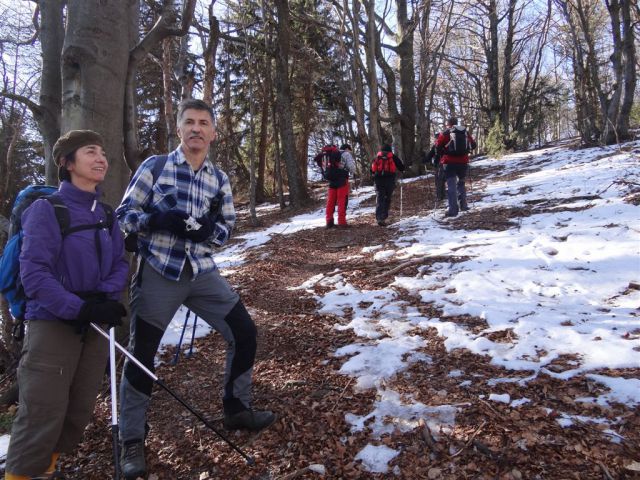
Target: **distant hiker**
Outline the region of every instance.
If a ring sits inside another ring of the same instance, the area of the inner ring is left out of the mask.
[[[338,151],[337,145],[326,145],[322,150],[314,159],[321,169],[323,176],[329,183],[325,216],[327,229],[334,227],[334,212],[337,203],[338,211],[338,227],[347,227],[346,214],[349,192],[349,174],[355,174],[355,162],[351,153],[351,146],[348,144],[343,144]]]
[[[435,139],[429,151],[425,156],[422,162],[427,165],[431,165],[435,170],[434,178],[436,194],[436,201],[440,201],[445,198],[446,186],[446,182],[444,168],[440,161],[441,157],[435,143],[438,139],[439,133],[434,134]]]
[[[136,171],[116,212],[122,228],[128,233],[137,233],[139,256],[131,294],[132,321],[129,349],[146,367],[153,370],[155,356],[164,332],[182,303],[220,333],[228,344],[223,393],[224,426],[229,429],[261,430],[273,423],[276,417],[272,412],[253,410],[251,402],[252,374],[256,351],[257,328],[238,295],[221,275],[213,257],[215,249],[228,240],[236,220],[229,178],[208,159],[209,144],[216,139],[213,112],[202,100],[186,99],[179,104],[177,116],[177,130],[181,143],[169,156],[150,157]],[[146,416],[151,396],[153,381],[127,359],[121,381],[120,435],[123,445],[121,460],[122,473],[127,479],[145,475],[146,469],[144,450]],[[153,172],[155,161],[165,161],[164,166],[155,183]]]
[[[72,451],[81,440],[85,428],[92,416],[107,362],[109,344],[88,326],[91,321],[108,327],[121,325],[126,309],[119,301],[128,279],[128,264],[124,256],[123,237],[113,218],[113,210],[100,202],[99,184],[104,180],[108,166],[101,135],[89,130],[73,130],[60,137],[53,147],[53,157],[59,168],[60,187],[52,196],[35,200],[21,215],[23,240],[20,258],[20,277],[27,298],[25,315],[27,329],[18,371],[19,399],[18,413],[13,422],[4,479],[21,480],[43,475],[47,478],[54,473],[58,456]],[[65,217],[66,228],[62,231],[58,215]]]
[[[447,187],[448,209],[445,215],[447,217],[453,217],[457,216],[460,210],[465,211],[469,209],[467,202],[465,184],[465,179],[468,171],[469,153],[476,147],[476,143],[472,136],[468,133],[465,127],[458,126],[458,120],[454,117],[450,117],[447,121],[445,130],[439,134],[436,144],[437,149],[442,154],[441,160],[445,173]]]
[[[371,171],[373,175],[377,195],[376,206],[376,220],[379,226],[386,226],[386,220],[388,217],[392,194],[395,187],[396,177],[396,171],[404,171],[405,168],[403,163],[392,151],[391,145],[385,143],[372,162]]]

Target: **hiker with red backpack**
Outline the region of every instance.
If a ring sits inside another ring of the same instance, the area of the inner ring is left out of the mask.
[[[405,170],[404,164],[392,151],[391,145],[385,143],[372,162],[371,170],[373,177],[377,195],[376,202],[376,221],[379,226],[386,226],[386,220],[388,217],[392,194],[395,188],[396,180],[396,172]]]
[[[322,171],[324,179],[329,182],[325,216],[326,224],[326,228],[330,228],[334,227],[334,212],[337,204],[338,210],[338,227],[343,228],[347,226],[346,215],[350,186],[349,185],[349,175],[355,175],[355,162],[351,153],[351,146],[348,144],[343,144],[338,151],[337,145],[327,145],[323,147],[321,151],[314,159]]]
[[[127,311],[119,300],[128,280],[128,263],[124,256],[124,242],[111,208],[99,201],[100,195],[99,185],[105,178],[108,168],[102,136],[90,130],[73,130],[60,137],[53,147],[53,156],[59,168],[60,187],[54,194],[34,200],[15,221],[18,225],[17,239],[22,240],[19,262],[19,280],[22,285],[26,308],[24,315],[27,326],[18,372],[19,400],[18,412],[13,422],[5,469],[5,480],[27,480],[33,478],[64,478],[55,473],[58,455],[72,451],[81,440],[85,428],[90,421],[107,362],[110,345],[88,326],[93,322],[109,327],[120,326]]]
[[[450,117],[447,121],[445,130],[440,133],[436,142],[436,147],[441,156],[440,162],[444,169],[447,187],[448,209],[444,217],[453,217],[457,216],[460,210],[465,211],[469,209],[466,196],[465,179],[468,172],[469,154],[472,150],[476,148],[476,143],[474,139],[468,132],[465,127],[459,126],[457,117]]]

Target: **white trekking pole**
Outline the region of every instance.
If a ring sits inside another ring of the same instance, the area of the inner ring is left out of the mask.
[[[403,214],[403,189],[402,172],[400,175],[400,218],[402,218]]]
[[[90,323],[90,326],[100,335],[109,340],[110,344],[116,348],[130,361],[159,386],[173,397],[177,401],[197,418],[207,427],[215,433],[232,448],[244,458],[250,466],[255,465],[255,459],[245,453],[242,449],[229,439],[219,430],[202,414],[196,410],[180,396],[169,387],[131,353],[121,345],[101,328],[94,323]],[[115,385],[115,373],[112,378],[112,390]],[[115,372],[115,361],[112,366]],[[115,359],[115,351],[111,358]],[[116,423],[116,432],[118,427]]]
[[[112,430],[113,451],[114,459],[114,480],[119,480],[120,476],[119,461],[119,430],[117,410],[117,398],[116,375],[115,335],[115,329],[113,326],[109,331],[109,353],[110,375],[111,403],[111,410],[112,422],[111,426]]]

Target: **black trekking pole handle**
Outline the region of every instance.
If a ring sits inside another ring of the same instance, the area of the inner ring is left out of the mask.
[[[139,368],[149,377],[202,422],[206,426],[215,433],[233,449],[245,459],[248,465],[255,466],[255,459],[247,454],[234,443],[230,440],[190,405],[171,389],[150,370],[145,366],[141,362],[119,343],[114,341],[115,347]],[[104,337],[109,339],[109,335],[94,323],[90,323],[91,327]]]

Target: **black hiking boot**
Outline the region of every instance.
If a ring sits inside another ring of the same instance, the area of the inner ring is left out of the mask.
[[[276,415],[270,411],[245,410],[235,414],[224,414],[224,425],[226,429],[230,430],[245,429],[255,431],[263,429],[271,425],[276,419]]]
[[[143,477],[146,473],[146,468],[144,452],[144,442],[141,440],[131,440],[125,442],[123,446],[120,462],[121,471],[126,480],[134,480],[139,477]]]

